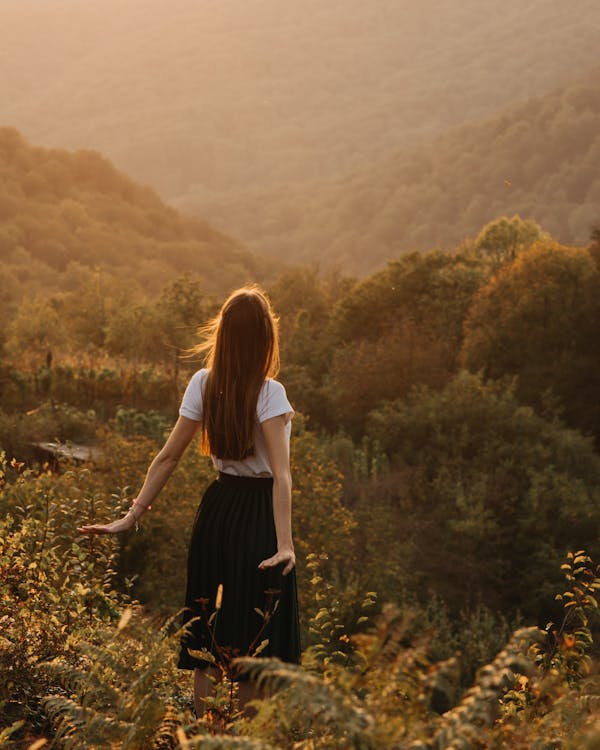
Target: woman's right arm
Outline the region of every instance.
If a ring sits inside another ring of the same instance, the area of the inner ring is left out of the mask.
[[[195,435],[200,426],[200,422],[186,417],[180,416],[163,447],[153,460],[149,467],[142,487],[131,508],[125,516],[109,524],[97,524],[78,527],[79,532],[89,534],[99,534],[116,533],[130,529],[154,501],[173,472],[185,450]]]

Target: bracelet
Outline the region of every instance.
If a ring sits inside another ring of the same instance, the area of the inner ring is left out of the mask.
[[[150,505],[144,505],[140,503],[137,501],[133,501],[131,506],[132,508],[137,506],[142,508],[144,511],[147,510],[151,510],[152,506]]]
[[[134,516],[135,522],[135,531],[138,532],[139,530],[139,520],[134,511],[134,507],[138,506],[146,510],[152,510],[150,505],[146,506],[134,501],[130,507],[129,512]]]

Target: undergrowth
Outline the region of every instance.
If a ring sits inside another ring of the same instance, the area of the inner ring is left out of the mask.
[[[177,625],[179,613],[167,618],[150,614],[114,583],[118,543],[109,537],[79,543],[74,532],[79,513],[88,513],[90,503],[103,503],[106,514],[121,512],[122,497],[102,498],[91,493],[84,471],[69,471],[57,478],[43,472],[23,472],[3,461],[2,478],[12,470],[17,478],[2,487],[0,531],[0,749],[170,750],[192,748],[240,748],[296,750],[493,750],[508,747],[518,750],[594,750],[600,740],[600,676],[594,656],[594,630],[599,608],[596,593],[600,588],[598,569],[583,549],[570,553],[563,567],[566,586],[556,597],[561,614],[543,628],[525,627],[515,630],[491,662],[477,670],[473,684],[465,690],[461,684],[461,654],[437,660],[434,630],[415,613],[391,603],[379,603],[376,593],[361,591],[359,579],[345,578],[343,588],[325,553],[307,555],[305,593],[312,602],[302,666],[254,656],[231,659],[204,718],[194,718],[190,674],[174,666],[182,634]],[[263,692],[252,718],[240,713],[232,677],[236,668],[248,672]]]

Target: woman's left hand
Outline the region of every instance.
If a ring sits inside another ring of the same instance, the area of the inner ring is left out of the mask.
[[[283,575],[287,575],[295,566],[295,554],[293,550],[281,550],[271,557],[264,560],[258,565],[259,569],[263,570],[270,567],[274,567],[280,564],[285,564],[283,571]]]
[[[101,524],[87,525],[77,528],[78,531],[85,534],[96,534],[98,535],[119,533],[131,529],[135,524],[135,518],[132,512],[128,512],[124,517],[108,524]]]

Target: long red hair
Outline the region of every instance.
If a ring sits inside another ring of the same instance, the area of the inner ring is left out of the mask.
[[[205,364],[208,370],[203,399],[201,448],[203,453],[211,454],[220,459],[241,460],[255,454],[254,438],[256,421],[256,408],[259,392],[266,378],[276,376],[279,370],[278,321],[264,292],[258,286],[247,286],[234,291],[225,302],[217,316],[201,330],[204,341],[193,350],[205,354]]]

